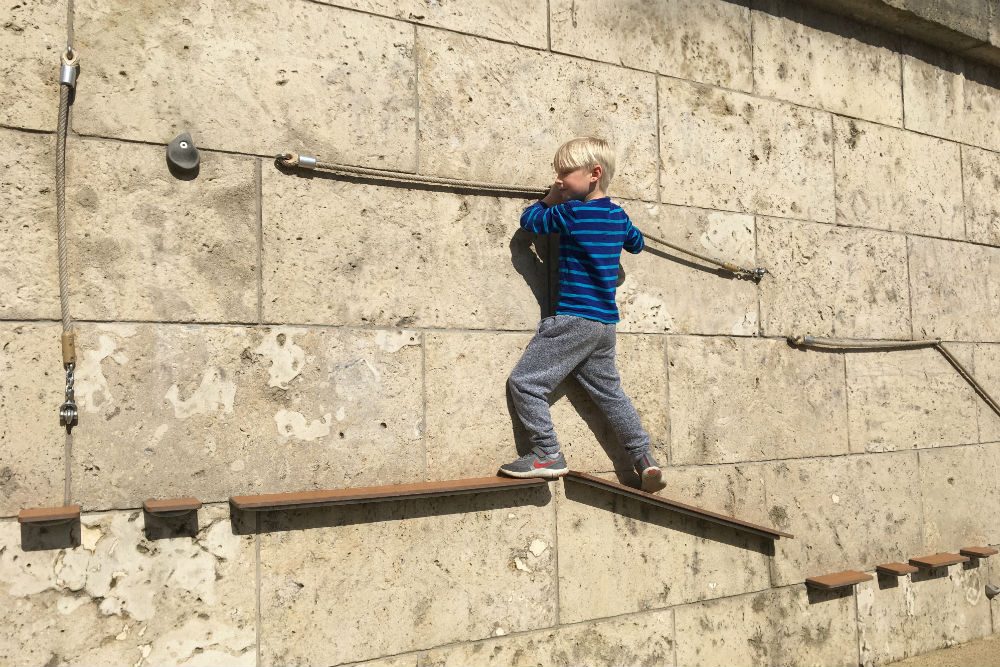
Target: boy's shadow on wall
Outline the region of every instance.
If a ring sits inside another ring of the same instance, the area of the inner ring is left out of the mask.
[[[519,228],[512,237],[509,245],[512,265],[531,290],[538,305],[540,319],[554,314],[558,296],[558,235],[536,235]],[[587,393],[571,374],[560,384],[549,398],[550,406],[565,398],[584,421],[591,434],[601,446],[622,483],[638,487],[639,480],[624,450],[619,444],[610,426]],[[519,456],[527,453],[532,447],[528,434],[516,413],[509,388],[505,383],[508,412],[511,420],[513,437]],[[624,270],[620,266],[617,284],[624,282]],[[565,438],[560,438],[561,444],[572,444]],[[565,432],[568,425],[564,425],[561,431]],[[557,433],[561,430],[556,423]]]

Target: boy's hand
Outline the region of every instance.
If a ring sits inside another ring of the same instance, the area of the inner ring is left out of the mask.
[[[550,188],[550,190],[542,200],[543,203],[550,207],[560,204],[565,203],[565,199],[562,192],[559,188],[558,185],[554,183]]]

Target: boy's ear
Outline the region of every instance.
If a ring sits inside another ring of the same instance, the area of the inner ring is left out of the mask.
[[[591,172],[591,178],[592,182],[596,182],[600,180],[603,175],[603,168],[600,164],[596,164],[593,168]]]

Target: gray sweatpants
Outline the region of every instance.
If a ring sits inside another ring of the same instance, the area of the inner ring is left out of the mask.
[[[552,421],[547,397],[571,373],[589,394],[610,423],[623,447],[634,461],[649,450],[649,438],[633,405],[622,389],[615,362],[616,331],[614,325],[567,315],[557,315],[542,319],[535,335],[511,374],[508,382],[514,406],[535,447],[550,455],[559,452],[559,445]]]

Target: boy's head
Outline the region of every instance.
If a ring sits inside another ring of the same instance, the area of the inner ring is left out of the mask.
[[[606,193],[615,172],[615,154],[609,143],[603,139],[592,137],[579,137],[566,142],[557,150],[553,160],[553,167],[557,175],[557,181],[569,199],[583,198],[597,188]]]

